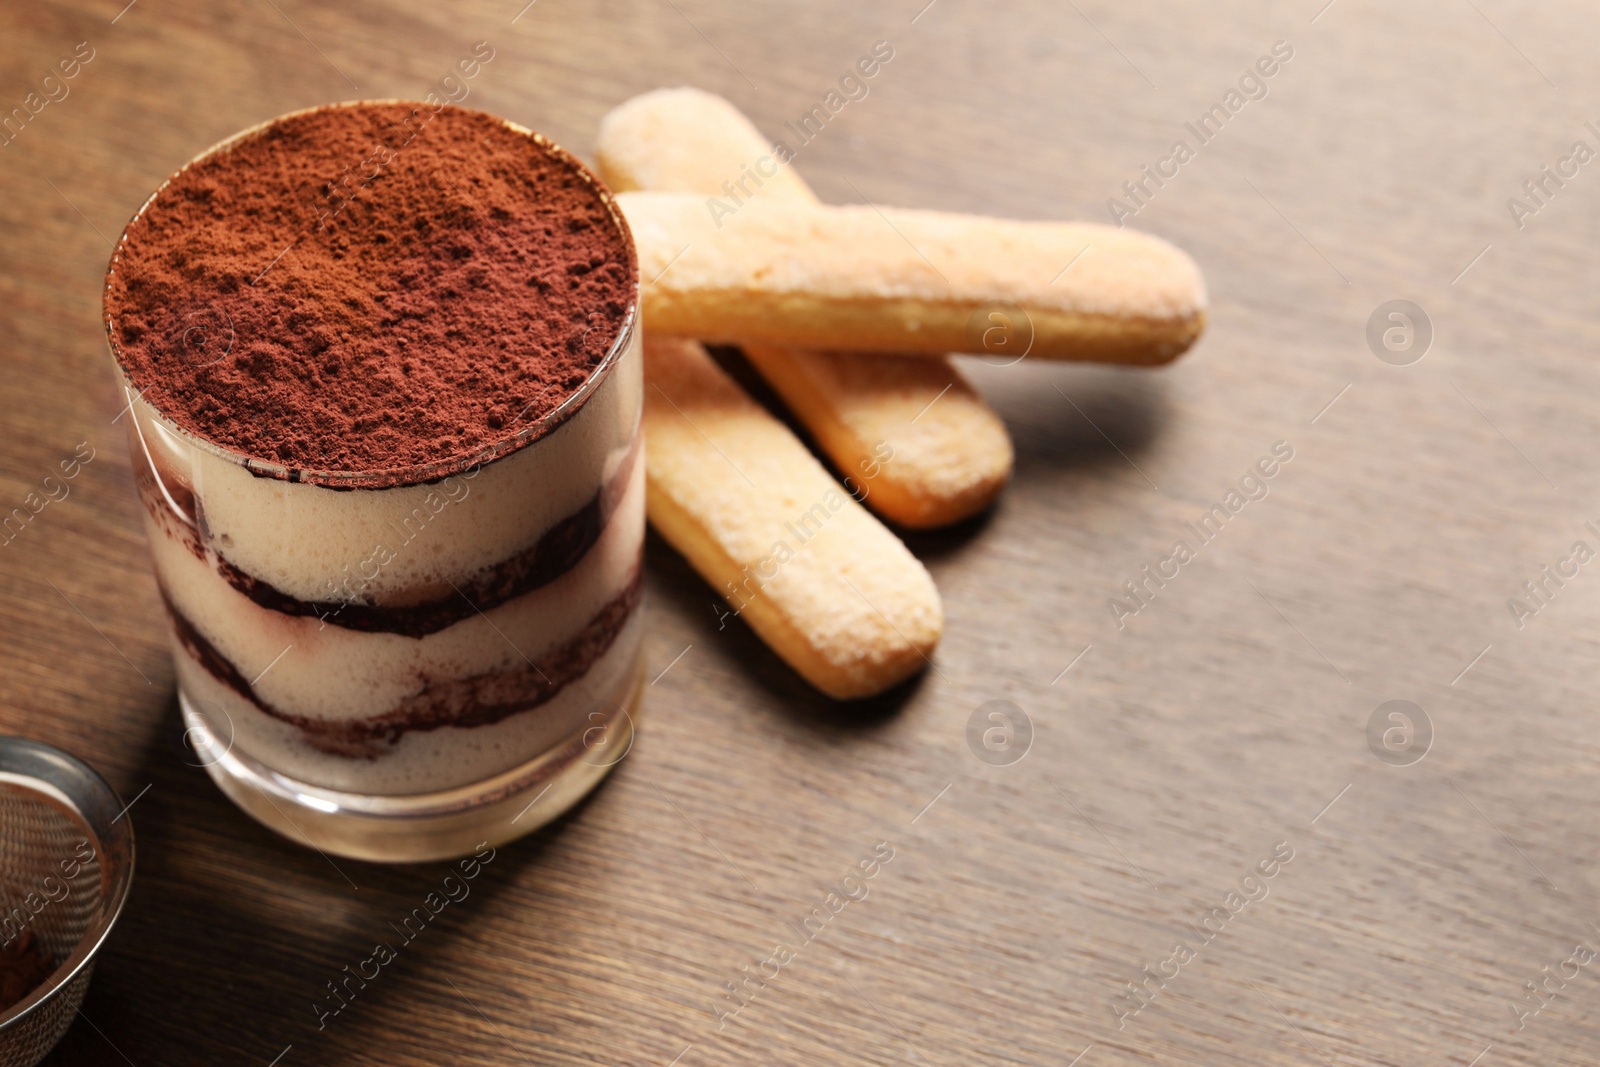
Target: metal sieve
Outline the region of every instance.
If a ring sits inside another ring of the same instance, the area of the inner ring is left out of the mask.
[[[116,792],[87,764],[50,745],[18,737],[0,736],[0,954],[17,953],[27,944],[51,971],[48,977],[0,1015],[0,1067],[33,1067],[54,1047],[72,1023],[86,991],[96,954],[123,908],[134,867],[134,841],[130,821]],[[8,967],[13,955],[2,955]]]

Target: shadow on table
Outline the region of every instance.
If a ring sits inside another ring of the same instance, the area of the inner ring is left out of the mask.
[[[1012,486],[1048,485],[1107,467],[1137,477],[1129,468],[1156,444],[1175,415],[1169,395],[1170,370],[1159,368],[1144,369],[1028,360],[1014,366],[995,366],[978,359],[962,359],[959,364],[1006,423],[1017,455]]]

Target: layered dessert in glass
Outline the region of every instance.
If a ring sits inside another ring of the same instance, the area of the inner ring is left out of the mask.
[[[290,114],[226,140],[170,177],[129,223],[111,260],[103,303],[155,568],[173,639],[182,712],[198,761],[247,812],[291,837],[340,854],[398,861],[451,856],[534,829],[576,802],[628,749],[637,690],[644,502],[636,261],[631,236],[605,189],[581,163],[540,136],[492,116],[454,107],[388,102],[339,105]]]

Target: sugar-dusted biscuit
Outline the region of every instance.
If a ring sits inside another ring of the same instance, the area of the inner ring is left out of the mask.
[[[759,345],[746,345],[744,351],[829,456],[856,497],[889,520],[909,528],[935,528],[965,519],[989,507],[1009,479],[1014,455],[1004,425],[967,380],[947,360],[854,353],[808,353]]]
[[[735,106],[720,96],[688,87],[654,90],[629,99],[602,117],[597,144],[597,170],[612,192],[643,190],[689,193],[741,200],[755,188],[760,201],[815,202],[813,193],[792,167],[777,165],[771,144]]]
[[[1009,479],[1014,455],[1004,424],[949,360],[811,352],[771,345],[749,345],[744,351],[870,509],[905,527],[924,528],[951,524],[987,508]],[[736,107],[721,97],[693,88],[656,90],[630,99],[602,119],[597,151],[600,175],[614,191],[647,190],[695,194],[758,210],[772,204],[817,202],[793,167],[777,161],[768,142]]]
[[[648,335],[645,339],[647,504],[650,521],[775,652],[818,689],[840,700],[875,695],[926,666],[943,630],[942,605],[929,574],[893,534],[853,499],[790,431],[735,384],[696,342]]]
[[[1169,361],[1189,347],[1204,327],[1206,295],[1202,276],[1188,255],[1159,238],[1102,224],[1022,221],[875,206],[773,205],[713,219],[702,196],[631,191],[615,196],[634,233],[640,259],[644,319],[651,330],[712,341],[825,349],[939,353],[1014,351],[986,340],[1027,335],[1026,354],[1033,357],[1152,365]]]

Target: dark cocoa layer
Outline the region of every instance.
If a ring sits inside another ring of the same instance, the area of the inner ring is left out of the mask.
[[[264,702],[244,675],[161,592],[178,641],[211,676],[269,716],[298,727],[311,747],[329,754],[353,758],[376,758],[391,750],[405,733],[448,727],[468,728],[489,725],[545,704],[586,673],[607,652],[638,605],[642,588],[642,566],[636,568],[623,591],[600,609],[573,638],[545,654],[538,663],[462,678],[436,679],[388,712],[363,719],[332,722],[281,711]]]

